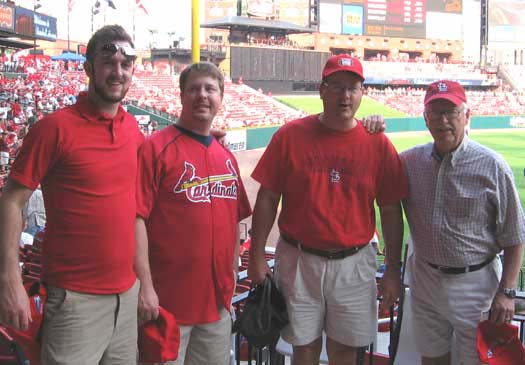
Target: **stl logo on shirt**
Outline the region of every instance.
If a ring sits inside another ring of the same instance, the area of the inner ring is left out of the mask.
[[[185,193],[189,201],[194,202],[211,202],[211,197],[230,199],[237,199],[237,181],[238,177],[230,159],[226,160],[226,166],[229,172],[228,174],[203,177],[196,176],[196,169],[194,165],[188,162],[184,162],[185,169],[172,191],[175,193]]]
[[[335,169],[331,169],[330,174],[330,181],[333,183],[337,183],[341,182],[341,176],[340,172]]]

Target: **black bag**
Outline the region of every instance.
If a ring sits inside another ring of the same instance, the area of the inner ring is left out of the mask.
[[[263,283],[251,288],[242,312],[235,324],[234,330],[238,331],[247,339],[249,344],[257,347],[274,346],[277,342],[279,338],[281,329],[288,324],[288,316],[284,299],[271,277],[268,275]]]

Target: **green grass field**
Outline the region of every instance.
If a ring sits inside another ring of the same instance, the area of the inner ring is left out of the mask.
[[[500,153],[510,165],[513,171],[515,180],[520,196],[522,206],[525,207],[525,179],[524,175],[525,161],[525,150],[524,146],[525,136],[525,130],[519,130],[507,129],[509,130],[478,131],[474,130],[470,132],[470,137],[480,143]],[[398,151],[401,152],[418,144],[429,143],[432,139],[429,133],[421,132],[413,132],[409,133],[393,133],[388,135]],[[380,226],[379,213],[376,211],[377,226],[379,231]],[[405,221],[405,238],[407,235],[408,227]]]
[[[471,138],[488,147],[500,153],[512,168],[520,197],[522,206],[525,206],[525,179],[524,175],[525,163],[525,129],[517,130],[510,129],[506,130],[488,131],[473,130],[470,134]],[[393,133],[388,135],[398,151],[401,152],[418,144],[430,142],[432,139],[428,132],[412,132],[410,133]],[[322,104],[318,95],[312,96],[280,96],[276,98],[291,107],[311,113],[318,113],[322,111]],[[374,114],[380,114],[387,118],[407,116],[403,113],[395,110],[364,96],[361,105],[356,116],[360,118],[367,115]],[[381,230],[378,211],[376,213],[378,230]],[[405,242],[407,237],[408,227],[405,221]]]
[[[525,207],[525,179],[524,175],[525,161],[525,130],[506,129],[508,130],[493,130],[489,131],[485,130],[471,130],[470,137],[474,140],[500,153],[512,168],[520,196],[522,205]],[[388,134],[399,153],[400,152],[419,144],[431,141],[431,137],[429,133],[422,132],[420,133],[396,133]]]
[[[308,96],[300,95],[302,96],[276,96],[275,98],[281,102],[296,109],[305,111],[310,114],[315,114],[322,111],[322,102],[318,95]],[[386,106],[365,96],[362,100],[361,104],[356,116],[359,118],[372,114],[380,114],[387,118],[398,117],[405,117],[406,114]]]

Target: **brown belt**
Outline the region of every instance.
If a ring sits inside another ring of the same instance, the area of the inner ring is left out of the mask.
[[[356,246],[350,248],[340,249],[330,249],[326,250],[313,248],[305,246],[298,241],[280,232],[283,241],[303,251],[311,254],[326,258],[330,260],[337,259],[343,259],[347,257],[355,254],[363,248],[369,245],[369,243],[364,244]]]
[[[438,265],[427,262],[428,265],[435,269],[440,271],[441,272],[446,274],[450,274],[454,275],[467,273],[472,272],[479,270],[489,264],[494,260],[495,256],[492,256],[483,262],[479,264],[463,267],[451,267]]]

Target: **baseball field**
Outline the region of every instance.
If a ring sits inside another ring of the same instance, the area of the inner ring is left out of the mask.
[[[525,206],[525,178],[524,174],[525,164],[525,129],[510,129],[506,130],[473,130],[470,134],[471,138],[493,149],[502,155],[512,168],[521,198],[522,205]],[[393,133],[388,135],[399,152],[403,151],[418,144],[425,143],[431,141],[431,137],[429,133],[425,132],[409,132],[405,133]],[[309,113],[318,113],[322,111],[322,106],[321,101],[318,96],[279,96],[278,100],[297,109],[305,111]],[[358,118],[372,114],[378,114],[382,115],[386,118],[397,117],[403,117],[405,114],[377,102],[369,98],[364,97],[357,114]]]
[[[471,138],[501,154],[510,165],[513,171],[517,187],[520,195],[522,206],[525,206],[525,129],[504,129],[500,130],[473,130],[469,133]],[[429,132],[388,133],[388,126],[387,128],[387,134],[399,152],[403,151],[418,144],[426,143],[432,140]],[[308,113],[319,113],[322,109],[321,101],[318,96],[279,96],[278,99],[284,103],[297,109],[306,111]],[[362,102],[357,117],[373,114],[382,114],[385,118],[394,117],[402,117],[406,115],[398,111],[365,97]],[[257,151],[251,151],[251,165],[256,161],[262,152],[262,149]],[[378,212],[376,213],[378,231],[381,231],[381,227]],[[273,241],[275,241],[278,234],[274,226],[273,233]],[[407,235],[408,229],[405,221],[405,235]],[[244,176],[247,180],[251,180],[248,176]],[[251,181],[246,185],[251,185]],[[525,267],[525,263],[521,266]]]
[[[299,110],[302,110],[310,114],[318,113],[322,111],[322,102],[318,95],[306,96],[305,95],[297,96],[277,96],[276,99],[287,105]],[[356,116],[358,118],[372,114],[382,114],[385,118],[402,117],[407,116],[402,112],[386,106],[372,99],[364,96]]]

